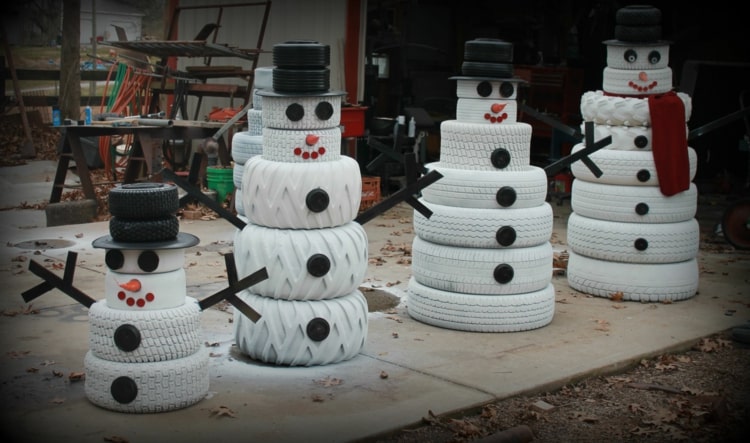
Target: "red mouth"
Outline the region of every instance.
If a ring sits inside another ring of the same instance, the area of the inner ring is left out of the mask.
[[[645,86],[638,85],[633,81],[631,81],[627,84],[630,88],[638,92],[647,92],[653,89],[658,85],[658,81],[653,81],[649,84]],[[644,72],[639,72],[639,80],[643,82],[648,82],[648,75]]]
[[[316,159],[322,156],[326,153],[326,148],[321,146],[316,149],[309,150],[309,148],[303,149],[302,147],[298,147],[294,148],[294,154],[303,158],[304,159]],[[320,137],[309,133],[306,137],[305,142],[307,146],[312,147],[318,142]]]
[[[155,298],[154,294],[149,292],[143,297],[136,298],[132,296],[128,296],[126,292],[137,292],[141,290],[141,283],[136,279],[132,279],[126,283],[118,284],[125,290],[119,291],[117,295],[118,299],[125,301],[128,306],[133,306],[144,307],[147,302],[152,302]]]

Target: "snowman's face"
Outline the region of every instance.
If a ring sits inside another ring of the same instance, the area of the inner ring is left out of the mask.
[[[631,47],[625,49],[623,53],[623,58],[626,66],[632,66],[637,75],[628,82],[628,86],[635,92],[642,93],[646,93],[654,89],[659,85],[657,80],[649,78],[648,70],[643,67],[649,67],[658,68],[662,63],[663,55],[659,47]]]
[[[142,308],[156,301],[161,292],[167,292],[165,288],[173,284],[181,284],[173,271],[181,271],[184,263],[184,249],[156,250],[133,250],[111,249],[106,251],[105,262],[110,271],[107,275],[107,281],[111,281],[115,298],[129,307]],[[162,298],[167,294],[161,294]]]
[[[327,147],[322,145],[321,141],[321,136],[313,133],[309,133],[305,135],[304,140],[300,140],[298,145],[292,147],[294,155],[306,160],[314,160],[323,157],[327,151]]]

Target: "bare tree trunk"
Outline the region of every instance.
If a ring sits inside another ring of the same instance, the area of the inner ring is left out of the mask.
[[[80,50],[80,20],[81,0],[63,0],[63,12],[61,52],[60,87],[60,107],[62,118],[77,120],[81,119],[81,109],[80,105],[81,93]]]

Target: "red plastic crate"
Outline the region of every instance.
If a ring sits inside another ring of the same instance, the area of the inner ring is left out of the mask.
[[[380,201],[381,197],[380,188],[380,177],[362,176],[362,193],[360,207],[360,211],[367,209]]]

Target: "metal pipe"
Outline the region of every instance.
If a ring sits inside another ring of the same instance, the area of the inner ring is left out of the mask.
[[[169,127],[173,126],[173,120],[169,119],[168,120],[162,119],[155,119],[141,118],[137,119],[138,124],[152,126]]]

